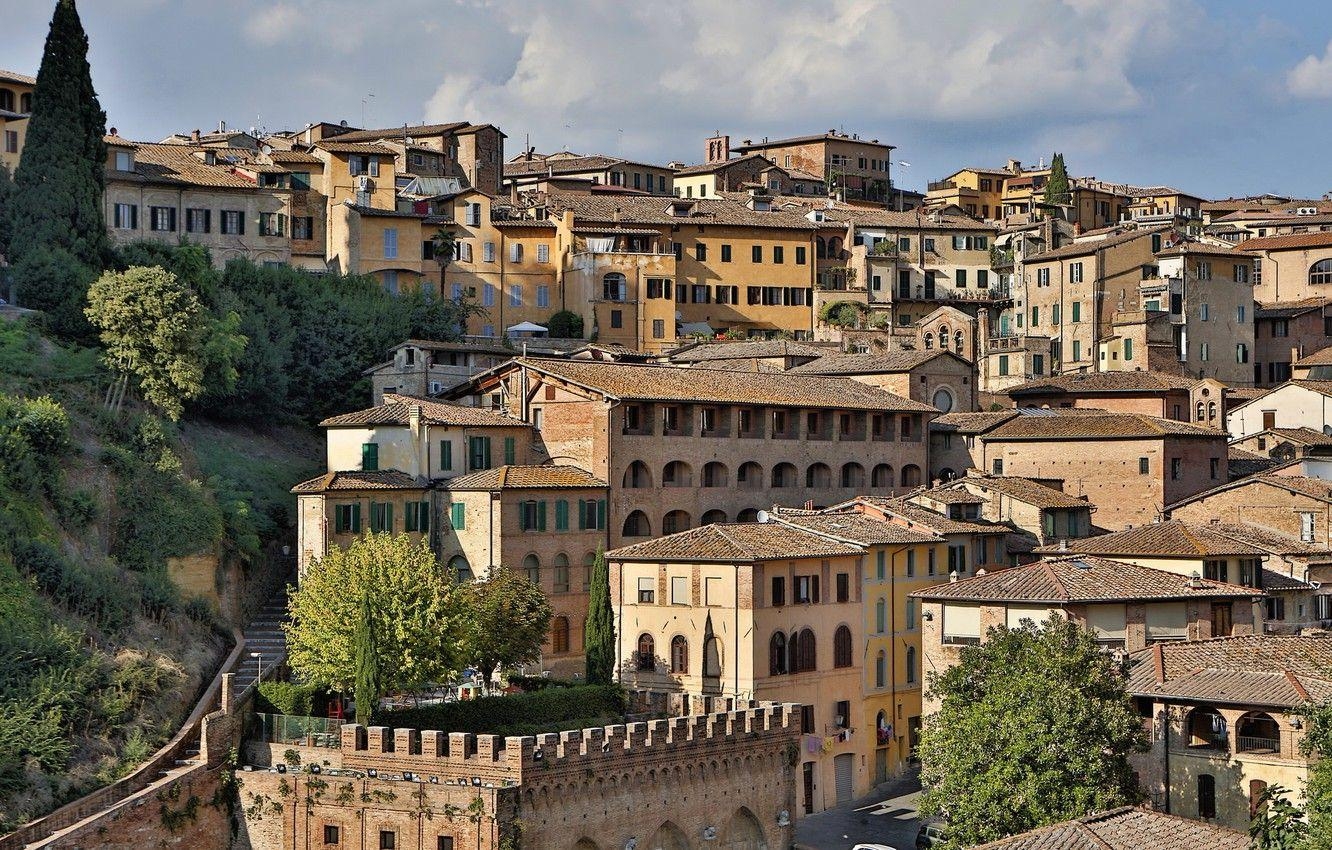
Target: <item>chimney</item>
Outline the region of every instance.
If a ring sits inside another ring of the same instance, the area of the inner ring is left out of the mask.
[[[199,142],[201,137],[201,133],[200,129],[196,128],[190,132],[191,141],[195,143]]]
[[[1068,542],[1066,538],[1061,538],[1059,544],[1059,551],[1064,552],[1068,551]]]
[[[1007,171],[1015,175],[1020,173],[1022,169],[1022,165],[1020,161],[1015,159],[1009,159],[1006,166]]]
[[[1083,234],[1083,230],[1082,226],[1080,222],[1074,222],[1073,227],[1073,232],[1075,238]]]
[[[222,133],[226,131],[226,124],[224,120],[219,120],[217,132]]]

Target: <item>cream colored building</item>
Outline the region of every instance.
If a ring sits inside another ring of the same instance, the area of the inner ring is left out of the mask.
[[[0,68],[0,165],[7,169],[12,177],[18,166],[26,136],[32,105],[32,94],[36,84],[36,78]]]

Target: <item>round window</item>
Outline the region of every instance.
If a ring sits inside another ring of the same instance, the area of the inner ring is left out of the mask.
[[[933,406],[945,414],[950,412],[953,406],[953,398],[950,392],[945,389],[940,389],[933,395]]]

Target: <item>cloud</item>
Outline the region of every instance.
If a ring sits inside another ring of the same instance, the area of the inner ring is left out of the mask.
[[[1332,41],[1330,41],[1322,56],[1308,55],[1291,69],[1286,76],[1287,89],[1293,96],[1305,98],[1323,98],[1332,97]]]
[[[289,39],[292,32],[301,26],[301,12],[292,5],[280,3],[258,11],[244,23],[244,34],[253,42],[263,46],[272,46],[277,45]]]

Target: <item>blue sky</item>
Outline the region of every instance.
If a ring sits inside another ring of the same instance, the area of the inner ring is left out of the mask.
[[[946,3],[882,0],[681,0],[673,4],[628,4],[606,0],[375,0],[230,0],[82,0],[81,12],[91,40],[94,81],[111,123],[130,139],[155,140],[171,132],[216,126],[294,128],[319,119],[382,126],[426,120],[492,122],[506,130],[510,156],[529,138],[536,149],[607,153],[651,161],[700,161],[705,137],[719,129],[737,139],[816,132],[836,127],[896,144],[901,183],[919,188],[963,165],[1001,166],[1009,157],[1032,163],[1059,149],[1074,173],[1141,185],[1165,183],[1209,197],[1272,191],[1318,198],[1332,189],[1326,138],[1332,133],[1332,3],[1165,0],[955,0]],[[4,68],[35,74],[52,3],[18,0],[6,11]]]

